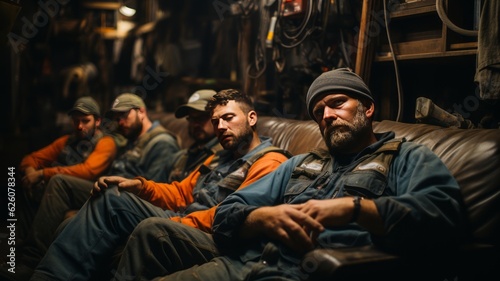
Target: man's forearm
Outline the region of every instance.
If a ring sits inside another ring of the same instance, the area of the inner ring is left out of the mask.
[[[359,212],[357,218],[355,222],[367,229],[371,233],[377,235],[381,235],[385,234],[384,222],[383,221],[373,200],[365,199],[360,199],[359,202]],[[355,207],[353,202],[353,211]]]
[[[240,238],[244,239],[248,239],[253,238],[261,234],[261,231],[259,231],[263,228],[259,226],[258,218],[259,214],[259,211],[263,208],[259,208],[249,213],[249,214],[242,225],[240,229],[239,234]]]

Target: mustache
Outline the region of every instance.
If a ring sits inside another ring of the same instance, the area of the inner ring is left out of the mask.
[[[326,126],[324,132],[326,134],[330,134],[334,132],[336,130],[341,127],[347,127],[351,129],[353,128],[353,125],[350,123],[346,121],[342,120],[337,120],[327,125]]]
[[[219,134],[219,139],[222,139],[226,137],[230,137],[234,135],[230,133],[225,133],[220,135]]]

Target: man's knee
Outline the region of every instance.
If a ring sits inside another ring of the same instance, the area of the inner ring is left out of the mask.
[[[167,218],[159,217],[151,217],[143,220],[136,226],[130,237],[136,239],[147,241],[162,241],[165,239],[169,240],[175,237],[184,237],[189,236],[190,231],[194,230],[194,228],[182,224],[178,222],[173,221]]]
[[[160,241],[175,239],[179,239],[184,240],[188,237],[192,237],[193,239],[203,232],[190,226],[185,225],[181,223],[162,217],[150,217],[141,221],[135,228],[131,236],[137,239],[141,239],[151,241],[157,240]]]
[[[125,191],[120,191],[118,187],[115,185],[111,186],[90,198],[89,203],[91,207],[96,207],[100,208],[104,207],[110,210],[117,210],[122,209],[127,210],[132,205],[136,205],[136,201],[138,200],[136,196]]]
[[[61,174],[57,174],[53,176],[52,176],[47,184],[46,188],[46,192],[57,192],[65,189],[68,185],[67,181],[68,177],[69,176]]]
[[[151,217],[143,220],[138,224],[134,230],[132,235],[137,236],[147,236],[157,232],[165,233],[165,229],[167,228],[169,224],[173,222],[169,219],[157,217]]]

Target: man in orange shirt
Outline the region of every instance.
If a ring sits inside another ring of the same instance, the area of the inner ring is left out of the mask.
[[[288,159],[288,154],[273,147],[270,138],[259,136],[256,131],[257,114],[249,97],[236,90],[229,89],[218,92],[208,103],[207,108],[211,113],[211,121],[219,141],[224,149],[217,152],[206,160],[203,165],[180,182],[158,183],[139,177],[132,179],[114,176],[101,178],[94,185],[94,195],[59,235],[53,243],[36,269],[31,280],[88,280],[107,264],[116,247],[123,243],[141,221],[152,217],[162,220],[173,220],[210,232],[215,208],[227,195],[252,183],[276,169],[281,163]]]
[[[158,180],[166,180],[169,172],[173,165],[173,157],[180,149],[175,135],[167,130],[157,121],[153,121],[149,118],[145,104],[141,97],[131,93],[124,93],[115,98],[111,109],[121,134],[126,138],[127,142],[124,146],[120,146],[120,151],[112,162],[106,174],[127,177],[143,176],[149,179]],[[94,183],[97,178],[90,179],[84,179],[68,175],[56,175],[49,182],[25,241],[23,247],[19,249],[23,259],[18,259],[18,268],[21,272],[21,266],[26,268],[23,274],[29,274],[42,258],[53,239],[57,229],[71,211],[75,211],[82,207],[89,197]]]
[[[20,169],[24,175],[21,181],[26,192],[30,195],[37,189],[43,190],[43,184],[49,181],[51,177],[57,174],[65,174],[89,180],[94,180],[106,172],[116,155],[117,149],[114,141],[111,136],[105,136],[99,128],[101,121],[101,115],[100,108],[96,101],[91,97],[86,97],[78,98],[73,107],[68,113],[71,117],[74,130],[74,134],[61,136],[47,146],[28,155],[23,158],[20,164]]]

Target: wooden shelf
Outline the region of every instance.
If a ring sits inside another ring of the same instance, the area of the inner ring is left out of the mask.
[[[476,55],[477,49],[477,42],[473,39],[461,36],[449,30],[439,17],[436,8],[436,0],[423,0],[406,3],[403,3],[394,5],[390,14],[391,18],[389,25],[389,29],[393,46],[393,50],[398,60],[409,60],[442,57],[451,57]],[[377,51],[374,58],[374,62],[380,62],[392,60],[387,38],[381,37],[378,44]],[[464,6],[453,2],[452,8],[446,12],[458,19],[457,14],[463,13]]]
[[[405,122],[413,122],[416,97],[423,96],[431,99],[443,108],[452,108],[456,104],[461,104],[476,91],[477,86],[474,82],[475,69],[477,57],[477,38],[465,36],[450,29],[443,23],[436,9],[436,0],[422,0],[409,3],[395,4],[390,8],[388,29],[390,36],[390,40],[382,32],[373,43],[373,54],[369,84],[380,108],[377,118],[384,119],[393,119],[398,117]],[[473,2],[445,0],[446,15],[456,24],[466,29],[470,29],[474,27],[475,14],[471,13],[474,3]],[[397,69],[392,64],[394,59],[399,63]],[[399,101],[403,102],[403,109],[400,109]],[[395,101],[394,96],[402,98]],[[393,44],[391,49],[389,43]]]
[[[399,8],[397,8],[393,11],[390,14],[391,19],[393,19],[403,17],[416,16],[421,14],[437,12],[436,10],[435,1],[432,1],[433,4],[429,4],[421,6],[412,7],[408,7],[409,5],[410,4],[406,5],[403,4],[399,5]],[[427,3],[429,1],[419,1]]]
[[[477,54],[477,50],[473,49],[467,49],[465,50],[457,50],[441,52],[417,53],[413,54],[397,55],[396,58],[398,60],[413,60],[422,59],[441,58],[445,58],[463,56],[474,56]],[[392,56],[390,52],[386,54],[380,54],[374,57],[374,62],[383,62],[392,61]]]

